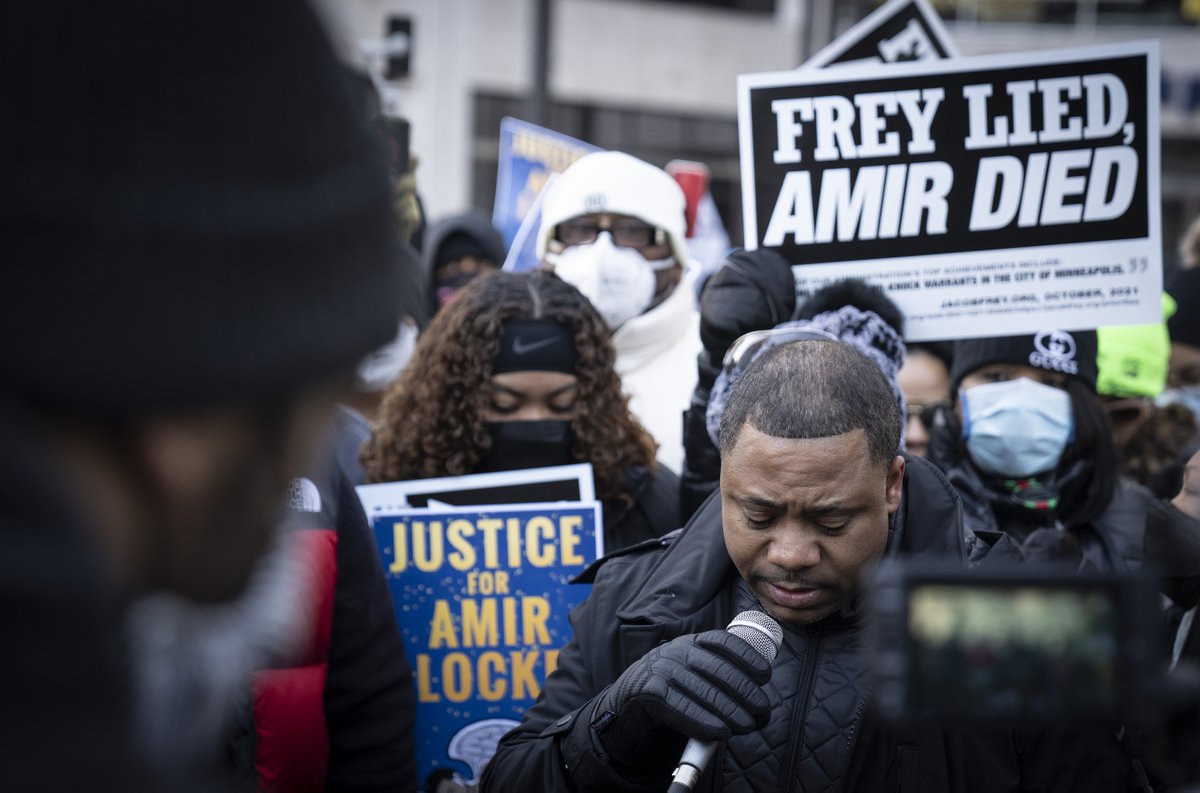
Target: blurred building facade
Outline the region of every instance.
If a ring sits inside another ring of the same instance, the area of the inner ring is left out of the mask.
[[[526,119],[605,148],[622,149],[661,166],[675,157],[705,162],[713,171],[712,192],[735,245],[742,241],[736,115],[737,74],[792,69],[878,5],[872,0],[327,0],[337,5],[338,25],[346,47],[372,54],[382,72],[391,66],[384,102],[412,122],[412,151],[419,159],[417,182],[429,214],[435,216],[472,206],[490,213],[495,190],[499,124],[505,115]],[[1176,239],[1200,207],[1200,0],[933,0],[963,55],[1064,47],[1125,40],[1158,39],[1163,55],[1163,234],[1167,257],[1173,257]],[[391,30],[409,35],[407,56],[388,61],[381,45]]]

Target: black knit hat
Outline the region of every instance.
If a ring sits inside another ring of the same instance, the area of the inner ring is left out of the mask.
[[[0,79],[7,123],[0,126],[0,211],[7,222],[0,238],[0,338],[4,339],[0,387],[40,404],[101,415],[182,409],[279,391],[346,369],[397,333],[399,276],[385,155],[313,10],[300,0],[209,0],[193,3],[153,0],[66,1],[6,3],[0,13],[0,38],[9,64]]]
[[[1179,342],[1200,348],[1200,268],[1192,268],[1183,271],[1172,281],[1167,291],[1177,303],[1177,310],[1167,323],[1168,331],[1172,342]]]
[[[951,393],[955,392],[964,377],[977,369],[996,363],[1021,364],[1078,377],[1091,388],[1095,388],[1097,376],[1097,342],[1095,331],[1071,331],[1045,330],[1033,335],[981,338],[955,341],[951,372]]]
[[[496,261],[492,252],[485,249],[478,239],[464,232],[455,232],[445,238],[439,247],[435,258],[436,266],[439,267],[467,256],[490,260],[499,267],[504,261]]]

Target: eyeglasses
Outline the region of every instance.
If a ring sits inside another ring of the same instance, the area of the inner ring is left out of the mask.
[[[1149,400],[1142,398],[1130,398],[1104,402],[1103,405],[1111,424],[1124,424],[1137,420],[1145,413],[1149,405]]]
[[[732,366],[739,367],[750,362],[757,351],[769,340],[774,339],[776,344],[782,344],[798,341],[811,340],[840,341],[835,335],[817,328],[803,327],[789,327],[785,328],[774,328],[749,332],[738,338],[730,347],[723,358],[723,367],[727,369]]]
[[[927,431],[932,429],[940,411],[950,408],[950,402],[942,400],[920,403],[910,402],[906,404],[906,416],[907,420],[918,419]]]
[[[664,231],[641,221],[630,219],[618,220],[605,227],[592,220],[584,219],[575,219],[558,224],[555,233],[555,239],[565,245],[582,245],[594,242],[601,231],[607,231],[615,245],[622,247],[639,248],[665,244],[666,236]]]

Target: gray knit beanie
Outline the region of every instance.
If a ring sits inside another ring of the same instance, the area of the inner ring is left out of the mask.
[[[896,377],[904,361],[906,350],[903,340],[894,328],[872,311],[863,311],[854,306],[847,305],[835,310],[819,314],[810,319],[782,323],[775,328],[815,329],[826,332],[863,353],[878,365],[890,384],[897,401],[901,416],[905,416],[905,399]],[[749,358],[726,366],[719,375],[713,387],[706,412],[706,429],[714,444],[719,447],[718,432],[726,400],[731,389],[749,364],[770,349],[795,340],[785,334],[766,338],[751,354]],[[902,435],[905,422],[901,420]]]

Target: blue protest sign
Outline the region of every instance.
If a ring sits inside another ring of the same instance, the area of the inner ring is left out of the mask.
[[[500,133],[497,186],[493,212],[493,223],[503,236],[506,247],[511,248],[523,221],[529,213],[551,174],[561,173],[579,157],[601,149],[588,143],[537,125],[506,116],[501,122]]]
[[[547,676],[556,668],[558,653],[571,636],[568,612],[585,599],[591,586],[567,583],[603,553],[599,504],[593,501],[475,507],[388,508],[377,501],[367,506],[415,680],[417,757],[420,778],[439,768],[451,768],[462,782],[476,784],[500,737],[519,722],[525,710],[534,703]]]

